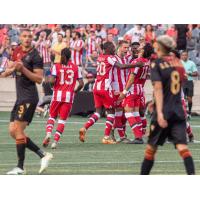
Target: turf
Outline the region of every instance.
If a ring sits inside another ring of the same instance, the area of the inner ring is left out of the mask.
[[[44,174],[52,174],[56,175],[67,174],[73,175],[78,174],[95,174],[128,175],[130,174],[135,175],[139,174],[144,152],[145,145],[122,144],[110,145],[105,145],[101,144],[101,138],[102,140],[105,125],[103,124],[105,119],[98,120],[98,123],[89,130],[87,135],[87,139],[85,143],[81,143],[78,138],[78,131],[79,129],[87,119],[82,117],[74,116],[68,120],[65,131],[58,147],[56,150],[46,149],[45,150],[53,153],[54,157],[46,173]],[[16,162],[15,144],[8,134],[9,113],[5,112],[0,112],[0,174],[4,174],[13,167],[15,166]],[[185,174],[185,169],[179,156],[172,144],[165,144],[164,146],[159,148],[155,165],[152,171],[152,174]],[[40,147],[45,133],[45,127],[46,119],[40,118],[34,118],[32,124],[27,129],[27,133]],[[28,150],[26,152],[26,161],[25,163],[26,173],[30,175],[37,174],[39,167],[39,158],[34,154]],[[200,175],[200,159],[199,155],[200,149],[200,144],[195,143],[193,144],[189,144],[195,163],[196,173]],[[200,140],[200,117],[193,117],[191,121],[193,128],[194,135],[196,140]],[[127,132],[128,138],[134,138],[129,127]]]

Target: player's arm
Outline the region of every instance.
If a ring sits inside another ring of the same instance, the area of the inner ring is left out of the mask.
[[[144,64],[145,63],[139,62],[128,64],[122,64],[118,62],[117,63],[116,61],[114,66],[118,68],[125,69],[137,67],[142,67]]]
[[[84,84],[83,79],[78,79],[77,82],[78,80],[78,85],[76,89],[73,91],[76,93],[80,91],[84,86]]]
[[[192,68],[192,72],[187,74],[190,76],[195,77],[199,76],[198,75],[198,71],[196,66],[195,63],[193,63]]]
[[[163,108],[163,93],[162,78],[160,72],[159,64],[157,63],[152,63],[151,74],[151,78],[153,85],[153,91],[156,107],[157,115],[157,119],[158,123],[161,128],[165,128],[169,125],[167,125],[167,121],[164,119]]]
[[[131,73],[127,82],[124,90],[122,91],[124,92],[121,92],[119,97],[118,100],[119,101],[123,100],[126,96],[134,81],[135,75],[134,73]]]
[[[6,70],[0,73],[0,78],[5,78],[11,75],[15,70],[15,66],[14,62],[10,61],[8,64],[8,67],[5,69]]]

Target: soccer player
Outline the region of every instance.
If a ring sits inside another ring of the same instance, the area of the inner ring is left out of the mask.
[[[121,102],[118,103],[116,100],[115,107],[115,119],[114,128],[116,128],[120,137],[120,139],[118,142],[126,143],[130,142],[125,133],[126,121],[125,115],[124,114],[124,110]],[[115,67],[114,66],[113,73],[113,81],[112,85],[114,93],[115,99],[117,100],[120,94],[124,89],[126,85],[126,82],[128,78],[129,73],[129,69],[123,69]],[[126,56],[129,49],[129,44],[127,41],[123,40],[121,41],[120,41],[117,52],[118,53],[114,56],[119,63],[124,64],[128,64],[129,58]]]
[[[49,81],[54,84],[52,101],[50,107],[50,114],[46,127],[46,136],[43,142],[43,147],[47,147],[49,143],[56,118],[59,116],[58,124],[57,127],[56,131],[54,135],[54,141],[51,146],[54,150],[57,146],[57,144],[60,139],[60,137],[64,131],[65,124],[71,110],[74,98],[75,93],[76,93],[81,90],[84,84],[83,82],[82,75],[78,66],[72,63],[70,59],[71,59],[71,52],[68,48],[64,48],[61,52],[61,62],[60,64],[56,64],[53,66],[51,76]],[[77,80],[79,84],[75,90],[75,88],[76,84]]]
[[[97,76],[95,82],[93,91],[96,111],[89,119],[85,125],[80,129],[79,133],[79,137],[80,141],[84,142],[85,140],[85,135],[87,130],[99,119],[102,112],[102,108],[103,106],[106,110],[107,116],[106,120],[106,124],[104,133],[104,137],[102,141],[102,143],[107,144],[114,144],[116,143],[110,136],[114,121],[114,106],[115,100],[112,86],[113,76],[113,69],[114,67],[125,68],[133,67],[134,65],[121,64],[114,58],[115,48],[115,47],[112,42],[105,42],[103,46],[103,48],[104,54],[103,54],[98,57],[97,64]]]
[[[10,121],[9,130],[11,136],[16,142],[16,148],[18,159],[17,166],[6,174],[12,175],[25,174],[24,168],[25,152],[26,148],[27,148],[37,154],[41,159],[41,167],[38,173],[42,173],[48,166],[50,160],[52,159],[53,155],[49,153],[45,153],[26,135],[25,130],[27,126],[31,123],[38,101],[39,100],[36,86],[35,82],[41,84],[43,76],[43,64],[42,59],[39,54],[37,50],[31,46],[32,40],[32,35],[30,30],[24,29],[20,35],[21,45],[16,48],[13,53],[13,58],[15,69],[17,69],[16,74],[16,85],[17,99],[15,104],[11,113]]]
[[[184,68],[179,59],[175,59],[170,56],[170,50],[174,48],[175,44],[174,40],[168,36],[164,35],[157,38],[155,45],[155,51],[158,57],[151,65],[151,79],[154,87],[155,107],[154,113],[153,113],[150,126],[150,134],[148,139],[148,143],[146,147],[144,160],[141,167],[141,175],[148,175],[153,167],[155,156],[159,145],[163,145],[167,138],[174,144],[177,150],[182,158],[183,159],[187,174],[195,174],[195,170],[193,161],[191,153],[188,148],[187,144],[186,133],[186,122],[185,115],[181,101],[181,86],[182,82],[185,78],[185,72]]]

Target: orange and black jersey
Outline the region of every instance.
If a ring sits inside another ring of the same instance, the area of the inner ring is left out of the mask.
[[[39,99],[38,96],[37,87],[36,89],[36,84],[23,74],[20,72],[16,72],[16,84],[17,98],[17,102],[20,103],[37,103]],[[43,62],[41,57],[40,56],[38,51],[34,48],[30,49],[27,53],[23,51],[21,46],[19,46],[14,50],[12,60],[15,61],[22,61],[23,65],[29,70],[30,70],[32,73],[34,69],[43,69]]]
[[[161,59],[156,59],[151,65],[151,79],[153,83],[157,81],[162,82],[163,90],[163,111],[165,119],[167,120],[171,118],[178,119],[185,119],[185,116],[181,101],[181,92],[182,84],[185,78],[186,77],[184,68],[181,63],[179,59],[175,59],[169,56],[168,56]]]

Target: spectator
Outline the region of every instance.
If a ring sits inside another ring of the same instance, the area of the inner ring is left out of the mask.
[[[133,28],[126,32],[125,36],[127,35],[131,37],[131,43],[135,42],[139,42],[140,37],[144,37],[145,31],[145,30],[142,26],[141,24],[137,24],[139,25],[135,25]]]
[[[171,27],[170,25],[166,32],[166,36],[167,35],[171,37],[176,41],[177,37],[177,32],[175,28],[175,25],[172,24]]]
[[[184,83],[183,88],[184,94],[188,101],[189,118],[190,116],[191,118],[192,102],[192,98],[194,94],[194,89],[193,78],[197,76],[198,76],[197,68],[195,63],[192,61],[188,59],[188,53],[187,51],[183,51],[181,54],[181,60],[187,74],[187,81]]]
[[[187,36],[189,32],[188,25],[186,24],[176,24],[175,26],[177,33],[177,49],[180,50],[186,50],[187,42]]]
[[[103,40],[106,39],[107,35],[106,31],[104,30],[102,25],[98,24],[96,24],[96,36],[100,36]]]
[[[62,34],[63,38],[65,34],[62,30],[61,27],[61,25],[57,24],[59,25],[55,25],[57,26],[53,29],[53,31],[50,36],[52,40],[52,46],[56,43],[58,42],[58,34]]]
[[[74,37],[72,41],[71,42],[70,46],[71,50],[71,57],[72,63],[73,63],[78,66],[81,67],[82,67],[82,58],[83,54],[84,42],[81,38],[81,34],[79,32],[75,32],[74,34],[73,32],[73,37]]]
[[[147,43],[151,43],[152,44],[155,40],[156,38],[155,33],[153,29],[153,26],[151,24],[147,24],[145,27],[145,31],[144,36],[145,40]]]
[[[13,42],[19,43],[19,37],[20,31],[17,25],[13,24],[11,27],[12,28],[8,31],[8,35],[12,43]]]
[[[51,52],[50,54],[51,41],[47,39],[47,35],[45,31],[41,31],[38,40],[35,44],[35,46],[39,52],[41,57],[42,57],[44,66],[44,74],[46,74],[46,72],[50,70],[51,64]]]
[[[93,74],[92,73],[88,73],[86,77],[87,81],[84,85],[83,91],[93,92],[91,91],[93,91],[93,87],[95,80],[95,78]]]
[[[88,34],[88,38],[86,39],[85,44],[86,53],[87,57],[91,55],[93,51],[95,51],[97,48],[96,38],[95,31],[94,29],[90,29],[90,33]]]
[[[58,37],[57,41],[58,40],[53,46],[51,50],[52,54],[55,56],[54,61],[54,63],[60,63],[61,61],[61,54],[62,48],[63,50],[66,46],[67,45],[63,43],[63,34],[59,33],[58,32],[57,39]]]
[[[96,72],[97,62],[98,54],[96,50],[94,50],[90,56],[87,57],[89,58],[87,58],[85,67],[88,72],[91,73],[95,74],[96,76]]]

